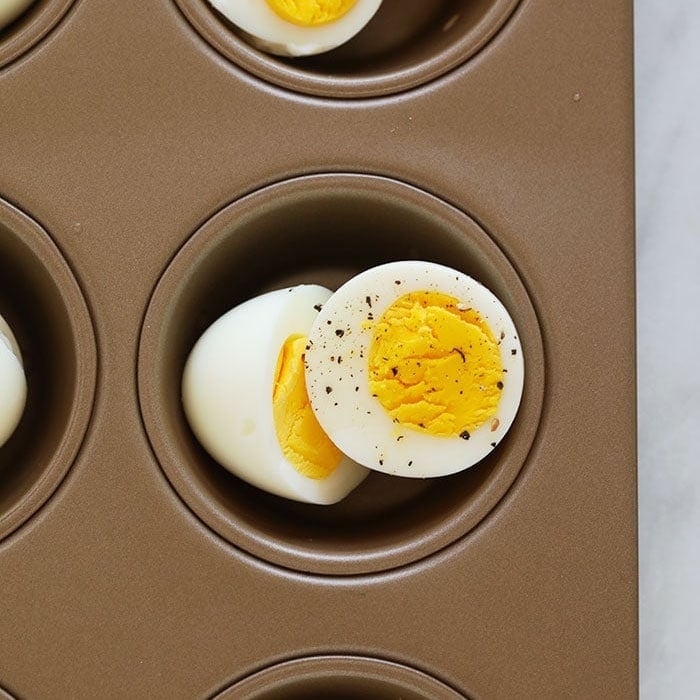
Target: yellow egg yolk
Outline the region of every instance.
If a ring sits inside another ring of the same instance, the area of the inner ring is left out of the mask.
[[[274,12],[283,19],[294,24],[305,27],[312,27],[326,24],[336,21],[344,15],[356,4],[356,0],[267,0],[267,3]]]
[[[504,378],[499,345],[488,325],[476,310],[464,306],[451,296],[436,292],[420,291],[404,295],[390,306],[375,325],[369,353],[369,382],[372,395],[376,397],[396,424],[436,436],[469,438],[470,433],[494,416],[502,393]]]
[[[307,341],[305,336],[293,335],[286,340],[278,356],[273,392],[273,414],[276,434],[284,455],[299,473],[313,479],[322,479],[327,477],[336,469],[342,458],[342,454],[325,433],[317,421],[310,404],[306,387],[304,363],[304,357]]]

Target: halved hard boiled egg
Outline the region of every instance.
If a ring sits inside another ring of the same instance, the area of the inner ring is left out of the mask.
[[[212,6],[246,34],[251,43],[268,52],[288,56],[302,56],[320,53],[335,48],[351,39],[369,22],[381,4],[381,0],[209,0]]]
[[[11,23],[13,21],[32,4],[36,0],[0,0],[0,29]]]
[[[314,285],[301,285],[264,294],[235,307],[212,324],[196,343],[187,360],[182,381],[183,406],[191,428],[203,446],[216,461],[247,482],[275,494],[299,501],[317,504],[331,504],[341,500],[367,476],[368,471],[341,453],[322,430],[310,405],[306,390],[304,364],[308,332],[322,305],[332,295],[328,289]]]
[[[418,261],[403,261],[375,267],[352,278],[325,302],[311,329],[305,360],[308,391],[312,406],[322,428],[345,455],[374,470],[410,477],[431,477],[451,474],[471,466],[495,449],[516,417],[523,389],[524,375],[523,353],[515,325],[503,304],[486,288],[463,273],[441,265]]]
[[[27,394],[27,385],[22,363],[21,353],[14,335],[5,320],[0,315],[0,446],[4,445],[16,428],[20,420],[24,410]]]

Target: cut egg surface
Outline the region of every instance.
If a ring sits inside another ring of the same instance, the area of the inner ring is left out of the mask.
[[[348,41],[365,27],[379,8],[382,0],[210,0],[213,7],[246,34],[251,43],[264,51],[285,56],[301,56],[317,54],[333,49]]]
[[[182,382],[182,400],[188,422],[201,444],[216,461],[247,482],[276,495],[314,504],[331,504],[340,501],[366,477],[368,470],[344,456],[323,431],[310,405],[306,387],[304,363],[308,334],[321,306],[332,295],[328,289],[314,285],[301,285],[257,296],[229,311],[211,325],[196,343],[187,359]]]
[[[408,261],[385,264],[366,271],[349,280],[324,304],[310,331],[306,362],[307,386],[311,404],[323,429],[342,452],[371,469],[396,475],[425,478],[451,474],[472,466],[496,448],[515,419],[524,387],[524,363],[518,332],[506,308],[489,290],[464,273],[433,263]]]
[[[20,350],[14,335],[5,320],[0,315],[0,447],[6,442],[13,433],[19,423],[25,407],[27,394],[27,385]]]

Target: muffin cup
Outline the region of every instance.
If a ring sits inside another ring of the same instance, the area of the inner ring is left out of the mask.
[[[302,177],[266,187],[231,204],[206,222],[177,253],[156,287],[144,320],[137,377],[142,411],[150,442],[170,483],[197,516],[232,545],[279,566],[319,574],[349,575],[382,571],[415,562],[447,546],[473,529],[505,495],[525,463],[538,427],[544,388],[544,363],[541,336],[534,308],[513,266],[488,234],[466,214],[414,187],[378,176],[335,174]],[[318,283],[333,289],[359,271],[385,262],[404,259],[430,260],[462,270],[490,288],[505,304],[518,327],[525,355],[526,381],[517,420],[499,447],[478,465],[455,475],[436,479],[407,479],[374,472],[345,500],[333,506],[312,506],[274,497],[245,483],[214,462],[197,442],[187,424],[180,400],[181,375],[188,354],[198,337],[219,316],[242,301],[269,290],[302,283]]]
[[[250,73],[279,86],[303,93],[332,97],[364,97],[384,95],[409,89],[432,80],[465,62],[486,45],[504,25],[518,6],[520,0],[433,0],[409,3],[399,0],[385,0],[371,22],[349,42],[329,52],[310,57],[289,59],[267,54],[254,48],[239,30],[205,0],[174,0],[191,25],[221,54]]]
[[[65,260],[47,234],[39,225],[13,206],[0,199],[0,312],[13,330],[21,350],[28,383],[27,403],[19,425],[6,444],[0,447],[0,539],[15,530],[40,508],[53,493],[68,471],[82,442],[92,409],[96,376],[96,349],[89,313],[81,292]]]
[[[424,673],[397,663],[364,657],[342,656],[318,656],[292,660],[267,668],[239,681],[215,696],[215,700],[324,700],[330,698],[341,698],[345,700],[397,700],[465,700],[465,696],[443,683]]]

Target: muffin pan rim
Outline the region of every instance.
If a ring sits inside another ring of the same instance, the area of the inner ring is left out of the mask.
[[[47,0],[45,7],[37,8],[28,7],[24,12],[29,13],[36,10],[38,16],[28,19],[27,25],[17,30],[11,31],[8,36],[0,39],[0,75],[5,70],[22,59],[50,36],[69,16],[76,6],[82,0]],[[6,31],[16,22],[22,22],[22,15],[1,31]]]

